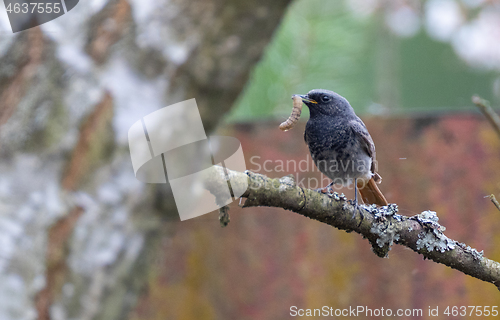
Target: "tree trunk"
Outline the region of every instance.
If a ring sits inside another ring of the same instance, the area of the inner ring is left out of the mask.
[[[289,0],[270,1],[207,0],[138,1],[110,0],[99,6],[96,2],[82,1],[70,12],[44,25],[14,34],[0,28],[0,209],[1,213],[0,282],[1,319],[126,319],[146,281],[147,272],[158,257],[157,245],[178,217],[168,185],[147,185],[135,180],[128,149],[127,132],[132,124],[146,114],[175,102],[196,97],[206,131],[212,131],[223,114],[230,109],[243,88],[284,13]]]

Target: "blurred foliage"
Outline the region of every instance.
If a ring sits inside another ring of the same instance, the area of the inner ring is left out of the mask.
[[[422,28],[414,37],[401,38],[392,33],[384,22],[383,9],[367,17],[356,16],[344,1],[298,0],[290,8],[275,36],[232,112],[227,118],[228,122],[268,118],[285,119],[291,110],[291,94],[303,94],[314,88],[322,88],[334,90],[347,98],[358,113],[384,114],[398,112],[423,112],[441,110],[473,109],[469,98],[476,93],[495,102],[493,83],[498,72],[473,69],[458,57],[449,43],[436,41],[430,38]],[[304,108],[305,120],[308,110]]]
[[[465,108],[475,110],[471,102],[472,95],[477,94],[490,100],[495,101],[492,90],[496,72],[474,69],[458,58],[449,44],[432,40],[422,31],[416,37],[401,40],[401,68],[400,72],[401,88],[401,104],[405,109],[423,111],[440,109],[453,110]]]
[[[221,231],[216,212],[177,224],[168,241],[162,242],[164,256],[157,263],[158,268],[150,277],[148,291],[139,301],[133,320],[188,319],[287,319],[292,305],[301,308],[320,308],[324,306],[341,309],[359,306],[375,309],[423,309],[423,317],[364,317],[371,319],[432,319],[427,314],[428,308],[467,305],[485,306],[498,305],[498,291],[494,285],[476,279],[440,264],[425,260],[413,251],[397,245],[390,251],[388,259],[381,259],[371,252],[369,243],[359,235],[337,230],[329,226],[288,211],[270,207],[238,208],[237,201],[230,204],[231,224]],[[462,114],[443,117],[398,117],[365,119],[374,141],[385,141],[376,145],[383,183],[379,186],[389,201],[398,204],[400,214],[410,216],[425,210],[436,210],[447,236],[485,252],[485,257],[500,261],[500,222],[498,210],[485,195],[500,193],[500,140],[485,118]],[[302,141],[304,122],[284,134],[273,124],[257,122],[235,125],[231,134],[240,141],[245,151],[247,169],[274,177],[292,174],[303,187],[313,187],[310,181],[322,181],[321,176],[306,159],[307,147]],[[352,200],[354,191],[346,188],[342,190]],[[281,166],[289,160],[292,165]]]

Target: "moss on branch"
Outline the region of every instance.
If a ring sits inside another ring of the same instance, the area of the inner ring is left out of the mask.
[[[227,170],[227,176],[230,180],[233,189],[246,187],[246,191],[240,193],[245,199],[244,208],[259,206],[276,207],[291,211],[312,219],[328,224],[338,229],[360,234],[369,241],[375,254],[380,257],[386,257],[394,244],[403,245],[422,255],[427,259],[446,265],[478,279],[495,284],[500,291],[500,263],[486,258],[477,250],[444,235],[445,227],[439,224],[437,214],[431,211],[425,211],[420,214],[410,217],[399,215],[397,205],[393,204],[383,207],[359,205],[358,209],[342,194],[334,193],[329,195],[319,193],[313,190],[303,188],[297,185],[292,175],[279,178],[272,178],[248,171],[242,172]],[[227,179],[223,169],[219,167],[215,167],[206,181],[207,188],[214,194],[218,194],[217,189],[227,185]]]

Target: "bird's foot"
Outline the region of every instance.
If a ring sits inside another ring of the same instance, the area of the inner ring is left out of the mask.
[[[327,186],[328,187],[320,188],[315,189],[315,191],[323,194],[327,194],[331,193],[330,188]]]
[[[357,212],[359,212],[361,218],[360,222],[358,226],[359,227],[364,219],[364,216],[363,211],[366,211],[366,209],[360,206],[358,202],[355,200],[349,200],[350,203],[353,207],[354,205],[354,212],[352,218],[353,220],[355,217]]]
[[[327,187],[319,188],[315,189],[315,191],[320,193],[329,195],[333,195],[334,191],[332,188],[333,182],[326,186]]]

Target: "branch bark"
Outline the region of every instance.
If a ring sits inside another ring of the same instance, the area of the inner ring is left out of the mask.
[[[489,101],[486,100],[476,95],[472,97],[472,101],[480,110],[490,123],[496,132],[499,137],[500,137],[500,117],[493,109],[490,105]]]
[[[292,175],[279,178],[272,178],[248,171],[243,173],[226,169],[232,188],[239,189],[248,182],[248,186],[242,196],[246,200],[243,207],[253,207],[258,206],[277,207],[292,211],[304,216],[330,225],[338,229],[358,233],[369,241],[375,254],[380,257],[386,257],[393,244],[403,245],[424,256],[423,257],[445,265],[481,280],[492,283],[500,290],[500,264],[483,256],[483,252],[479,252],[465,244],[449,238],[442,232],[446,229],[438,223],[438,218],[435,212],[425,211],[417,215],[410,217],[399,215],[397,205],[393,204],[383,207],[360,205],[358,211],[353,204],[342,194],[334,193],[330,195],[321,194],[313,190],[303,188],[297,185]],[[228,187],[223,168],[214,166],[212,172],[205,182],[207,188],[213,195],[222,194],[218,191]]]

